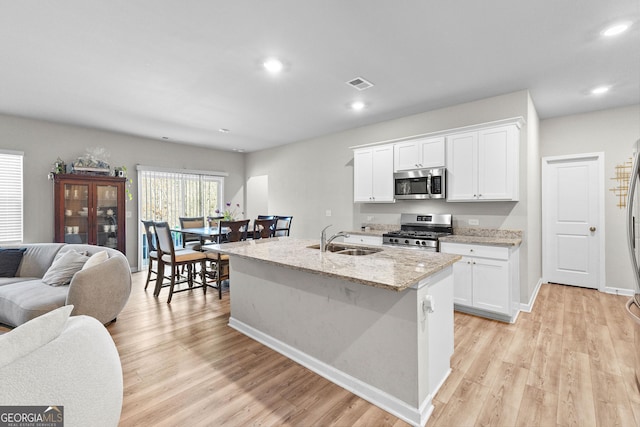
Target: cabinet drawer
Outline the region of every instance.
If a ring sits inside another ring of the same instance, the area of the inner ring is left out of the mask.
[[[345,237],[343,241],[346,243],[363,244],[368,245],[381,246],[383,242],[382,236],[366,235],[359,235],[353,234],[348,237]]]
[[[509,260],[509,248],[496,246],[488,246],[469,244],[464,244],[445,242],[440,242],[440,251],[445,253],[456,254],[466,256],[488,258],[504,260]]]

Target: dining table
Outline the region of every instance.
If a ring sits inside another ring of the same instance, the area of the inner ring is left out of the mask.
[[[205,227],[185,228],[176,228],[172,228],[171,231],[177,233],[182,233],[182,241],[184,242],[185,235],[197,235],[200,239],[200,244],[204,246],[206,239],[214,242],[219,243],[219,238],[222,234],[223,237],[229,230],[227,227],[221,229],[220,231],[219,227]]]

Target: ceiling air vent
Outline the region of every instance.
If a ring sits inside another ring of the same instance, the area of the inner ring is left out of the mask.
[[[347,82],[347,84],[361,91],[369,88],[373,86],[374,85],[370,82],[361,77],[357,77]]]

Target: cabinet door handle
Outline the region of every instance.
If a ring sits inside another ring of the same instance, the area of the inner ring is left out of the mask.
[[[592,232],[595,232],[596,231],[596,227],[592,226],[591,226],[589,230]]]

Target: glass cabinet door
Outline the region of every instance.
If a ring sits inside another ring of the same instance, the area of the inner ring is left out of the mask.
[[[118,248],[118,223],[117,219],[118,209],[118,187],[111,185],[96,185],[97,200],[96,207],[96,227],[97,237],[96,241],[99,246],[104,246],[112,248]]]
[[[64,241],[67,243],[88,243],[89,223],[89,186],[80,184],[64,184]]]

